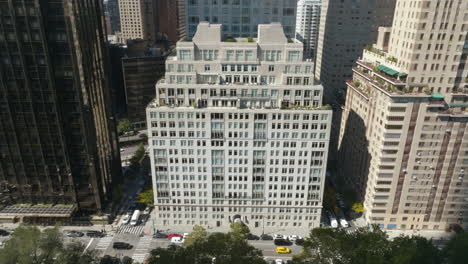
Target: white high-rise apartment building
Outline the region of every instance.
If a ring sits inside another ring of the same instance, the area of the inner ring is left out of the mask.
[[[192,41],[181,41],[176,44],[177,56],[167,58],[165,79],[156,83],[157,97],[147,108],[148,133],[155,200],[156,224],[181,229],[188,229],[197,224],[219,231],[228,229],[230,224],[237,219],[247,224],[254,233],[290,230],[302,234],[307,234],[309,229],[319,226],[331,121],[331,110],[322,105],[323,87],[313,82],[313,63],[303,60],[303,46],[298,40],[287,39],[280,24],[258,25],[258,38],[253,39],[239,38],[232,42],[222,42],[221,26],[201,22]]]
[[[300,41],[304,43],[304,53],[306,58],[314,58],[317,44],[319,30],[320,16],[321,4],[322,0],[299,0],[297,6],[296,29],[296,38]]]
[[[134,39],[155,40],[155,35],[157,28],[156,16],[157,16],[156,12],[157,8],[156,4],[156,0],[118,0],[119,4],[120,17],[121,37],[123,40]]]
[[[417,229],[442,230],[456,224],[468,229],[468,135],[467,131],[468,113],[468,26],[466,22],[468,1],[419,1],[397,0],[393,26],[379,28],[377,44],[364,50],[363,56],[353,69],[353,80],[347,83],[348,90],[340,134],[340,176],[358,191],[364,202],[365,214],[368,223],[377,224],[386,229]]]
[[[283,26],[285,33],[288,38],[294,38],[295,34],[296,14],[297,0],[185,0],[186,14],[185,19],[185,23],[187,27],[187,39],[191,39],[197,30],[198,23],[203,21],[215,24],[222,24],[222,32],[223,38],[230,37],[257,37],[257,26],[260,24],[267,24],[273,22],[280,22]]]

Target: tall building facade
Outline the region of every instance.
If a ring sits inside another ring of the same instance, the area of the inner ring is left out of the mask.
[[[295,32],[297,0],[202,0],[185,0],[185,4],[186,12],[185,21],[187,32],[187,39],[190,40],[194,35],[197,30],[198,23],[204,21],[209,22],[214,24],[218,23],[223,25],[222,30],[223,38],[232,37],[257,37],[257,26],[260,24],[266,24],[272,22],[280,22],[283,26],[285,33],[288,38],[295,38]]]
[[[325,101],[332,103],[344,103],[345,95],[345,81],[350,79],[352,75],[351,69],[358,58],[361,54],[362,49],[366,46],[374,42],[377,36],[377,28],[380,26],[391,26],[393,19],[394,8],[396,0],[322,0],[322,6],[317,50],[315,75],[325,88]]]
[[[322,104],[323,87],[313,82],[313,62],[303,61],[303,44],[296,40],[287,39],[280,24],[259,25],[257,39],[237,39],[233,42],[223,42],[221,26],[201,22],[192,41],[177,42],[177,56],[167,58],[165,78],[156,84],[157,96],[147,107],[148,131],[157,224],[190,229],[195,223],[216,230],[226,230],[233,221],[242,221],[255,233],[284,230],[306,234],[311,228],[319,226],[321,212],[331,120],[331,110]]]
[[[344,104],[346,96],[346,88],[345,81],[350,79],[352,75],[352,68],[365,46],[374,42],[377,36],[377,28],[380,26],[390,26],[392,23],[395,4],[396,0],[322,0],[322,4],[318,42],[316,53],[315,68],[315,77],[323,84],[325,93],[324,98],[325,102],[333,105],[334,115],[330,152],[330,161],[333,166],[336,165],[337,153],[337,145],[340,129],[342,109],[340,105]]]
[[[174,44],[178,41],[185,38],[186,31],[185,22],[185,7],[184,0],[159,0],[158,3],[158,9],[159,27],[158,31],[162,36],[163,40],[164,39],[170,40]]]
[[[109,18],[110,22],[110,31],[106,32],[109,34],[115,34],[116,32],[120,32],[120,16],[118,0],[106,0],[108,1],[104,1],[105,6],[105,10]]]
[[[120,163],[114,121],[112,117],[106,65],[103,64],[106,54],[101,1],[46,1],[17,0],[13,1],[0,1],[1,18],[0,43],[1,48],[0,97],[0,182],[8,184],[11,203],[18,204],[66,204],[84,211],[100,212],[109,196],[114,178],[120,171]],[[21,213],[28,212],[26,207]],[[34,216],[43,216],[36,212]]]
[[[315,53],[317,45],[318,36],[321,10],[321,4],[322,0],[299,0],[297,5],[296,28],[296,38],[304,44],[304,54],[306,58],[315,58]]]
[[[141,129],[146,128],[146,107],[150,101],[154,99],[156,92],[154,87],[157,81],[164,76],[165,70],[165,61],[170,52],[168,43],[162,41],[157,45],[152,45],[148,42],[143,40],[132,40],[127,42],[126,56],[122,58],[121,62],[123,71],[123,76],[125,88],[125,94],[127,109],[127,117],[135,129]]]
[[[121,27],[121,38],[127,40],[132,39],[155,40],[158,26],[157,9],[157,0],[119,0],[120,21]]]
[[[468,53],[467,23],[463,24],[464,14],[459,10],[468,10],[468,1],[419,1],[397,0],[393,26],[379,28],[379,36],[376,44],[364,50],[363,56],[353,69],[353,80],[347,82],[348,90],[340,135],[340,176],[358,191],[364,202],[365,214],[368,223],[377,224],[386,229],[418,229],[443,230],[453,224],[468,228],[468,186],[466,172],[468,161],[467,115],[468,105],[467,61]]]

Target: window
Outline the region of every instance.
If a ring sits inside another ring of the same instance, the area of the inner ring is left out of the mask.
[[[253,51],[251,50],[246,50],[245,53],[245,60],[248,61],[252,61],[254,60]]]
[[[182,60],[191,60],[192,58],[192,54],[190,50],[180,50],[179,53],[179,59]]]
[[[300,61],[300,51],[289,51],[288,54],[288,61]]]
[[[210,71],[210,65],[205,65],[205,71]]]
[[[274,65],[269,65],[269,69],[268,67],[269,71],[269,72],[273,72],[274,70]]]
[[[234,50],[227,50],[226,55],[226,60],[229,61],[233,61],[234,59]]]

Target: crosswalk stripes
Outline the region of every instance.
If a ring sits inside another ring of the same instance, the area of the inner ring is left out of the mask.
[[[141,238],[136,248],[132,257],[132,259],[136,262],[142,263],[145,259],[149,252],[148,252],[150,248],[152,240],[152,237],[150,236],[145,236]]]
[[[124,233],[135,234],[139,235],[142,234],[144,227],[144,225],[133,226],[129,225],[123,225],[119,227],[116,233]]]
[[[96,247],[97,250],[106,250],[109,246],[111,243],[113,239],[113,237],[103,237],[105,238],[101,238],[98,243]]]

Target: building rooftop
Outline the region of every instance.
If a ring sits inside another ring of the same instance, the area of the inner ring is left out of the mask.
[[[35,217],[33,216],[40,217],[70,217],[77,208],[73,205],[50,205],[46,204],[42,205],[16,204],[18,205],[13,205],[7,206],[0,210],[0,215],[7,216],[30,216]]]
[[[228,37],[224,39],[222,37],[222,24],[211,24],[207,22],[200,22],[197,27],[196,33],[191,41],[183,40],[179,42],[184,43],[189,43],[191,42],[203,44],[232,43],[235,45],[235,43],[241,43],[245,45],[246,43],[269,44],[273,43],[276,44],[284,44],[289,43],[302,44],[302,42],[294,38],[287,38],[280,23],[262,24],[258,25],[258,37],[256,38],[253,37],[241,38]]]

